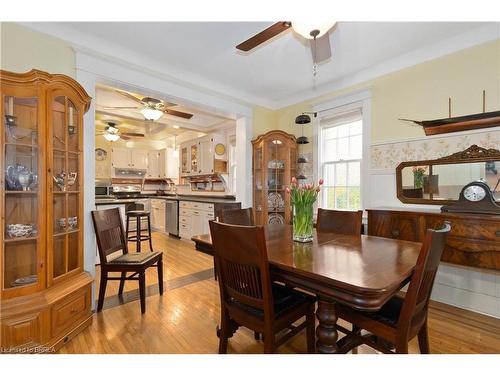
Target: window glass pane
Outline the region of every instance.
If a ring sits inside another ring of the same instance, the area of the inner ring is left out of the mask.
[[[349,195],[348,202],[348,208],[351,209],[359,209],[361,206],[360,187],[352,187],[348,188],[348,197]]]
[[[331,140],[326,140],[324,143],[324,161],[332,161],[337,160],[336,151],[337,147],[336,146],[337,141],[338,140],[335,139]]]
[[[347,183],[347,164],[345,163],[338,163],[336,165],[335,186],[345,186]]]
[[[349,159],[349,139],[347,138],[343,138],[338,140],[337,148],[337,156],[336,160],[344,160]]]
[[[349,162],[348,165],[348,181],[347,185],[350,186],[359,186],[360,184],[360,162]]]
[[[322,189],[323,193],[323,203],[324,201],[323,207],[328,208],[335,208],[334,194],[334,190],[336,190],[332,187],[326,187]]]
[[[355,135],[362,134],[362,123],[361,119],[350,124],[350,134],[351,136]]]
[[[347,209],[347,188],[343,187],[338,187],[336,188],[335,189],[335,201],[336,205],[335,208],[340,209]]]
[[[335,164],[326,164],[324,167],[324,178],[323,176],[325,186],[333,186],[335,185],[334,176]]]
[[[338,130],[338,137],[347,137],[349,134],[349,130],[350,124],[345,124],[336,127]]]
[[[358,135],[350,137],[349,138],[349,159],[361,159],[362,157],[362,135]]]
[[[324,137],[324,139],[329,139],[336,138],[337,136],[337,127],[333,126],[334,127],[325,128],[323,133]]]

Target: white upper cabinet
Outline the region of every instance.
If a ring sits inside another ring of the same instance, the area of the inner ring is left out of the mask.
[[[151,178],[159,178],[164,176],[161,176],[160,161],[160,152],[157,150],[151,150],[153,151],[148,151],[147,156],[148,160],[148,164],[146,177]]]
[[[148,151],[146,150],[135,149],[131,149],[131,160],[132,168],[137,169],[147,169],[148,165]]]
[[[180,166],[181,176],[189,176],[204,175],[216,173],[228,173],[227,168],[227,161],[226,138],[223,134],[212,134],[191,141],[185,142],[180,145]]]
[[[112,148],[112,167],[117,168],[131,168],[131,160],[130,149],[122,148]]]
[[[148,151],[146,150],[135,149],[119,148],[112,148],[112,165],[114,168],[118,168],[141,169],[146,170],[148,166]]]

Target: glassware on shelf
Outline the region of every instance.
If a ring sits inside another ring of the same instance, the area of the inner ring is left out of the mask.
[[[61,173],[58,173],[53,176],[53,179],[58,188],[62,191],[65,191],[66,189],[65,182],[66,174],[63,170]]]
[[[14,165],[8,165],[6,169],[5,175],[6,181],[6,186],[7,190],[12,191],[16,191],[21,190],[26,191],[28,187],[32,184],[33,180],[33,175],[31,171],[25,166],[20,164]]]
[[[77,172],[70,172],[67,176],[67,181],[66,183],[67,187],[73,186],[76,181],[77,176]]]

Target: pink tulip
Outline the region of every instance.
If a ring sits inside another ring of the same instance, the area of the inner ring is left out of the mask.
[[[324,181],[325,180],[321,179],[319,181],[319,185],[323,185]]]
[[[288,193],[288,195],[291,191],[289,187],[286,187],[285,191],[286,189],[286,193]]]
[[[316,192],[318,192],[319,194],[320,190],[320,188],[319,186],[316,190]]]
[[[296,184],[297,182],[297,181],[296,177],[292,177],[291,182],[293,183],[291,184]]]

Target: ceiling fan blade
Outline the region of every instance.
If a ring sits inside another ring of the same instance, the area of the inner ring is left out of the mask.
[[[145,135],[141,133],[127,132],[120,132],[120,136],[124,136],[123,135],[130,137],[144,137]]]
[[[106,106],[102,108],[107,109],[137,109],[141,107],[122,106],[114,107],[110,106]]]
[[[166,113],[173,116],[181,117],[187,119],[191,119],[193,115],[188,113],[178,111],[171,109],[167,108],[163,110]]]
[[[310,40],[311,51],[313,59],[316,63],[320,63],[325,61],[331,58],[331,47],[330,43],[329,34],[327,33],[321,37],[314,40]]]
[[[291,27],[291,22],[285,21],[281,21],[272,25],[266,29],[243,42],[237,45],[236,48],[242,51],[248,52],[249,51],[268,40],[281,33]]]
[[[125,136],[121,134],[120,133],[120,138],[118,139],[129,140],[131,139],[131,137]]]
[[[125,97],[135,101],[141,104],[143,104],[141,99],[138,98],[128,93],[123,91],[116,90],[114,91],[121,95]]]

